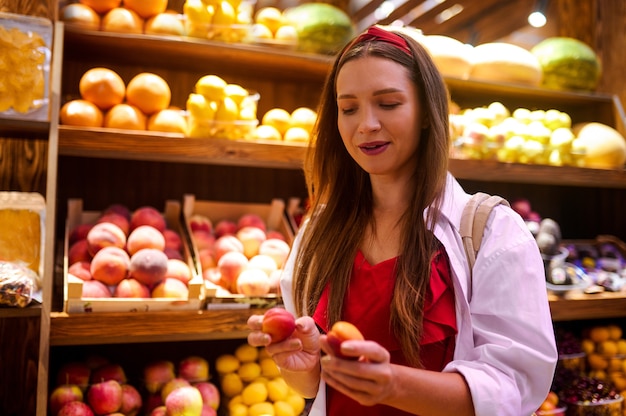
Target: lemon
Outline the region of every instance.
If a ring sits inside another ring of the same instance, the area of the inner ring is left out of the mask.
[[[284,109],[280,108],[274,108],[267,111],[264,115],[262,119],[262,124],[272,126],[276,128],[282,136],[286,132],[290,125],[291,121],[291,114]]]
[[[278,367],[272,358],[260,358],[259,362],[261,369],[261,374],[266,377],[272,378],[280,376],[280,371]]]
[[[295,27],[291,25],[281,25],[276,31],[274,35],[274,39],[279,41],[296,43],[298,40],[298,35],[297,31]]]
[[[193,117],[189,117],[187,123],[187,137],[194,138],[208,138],[213,136],[213,132],[211,126],[211,121],[201,120],[196,119]]]
[[[240,108],[245,98],[249,95],[247,90],[241,86],[237,84],[227,84],[224,91],[226,96],[232,99]]]
[[[292,391],[288,396],[286,400],[291,406],[294,410],[295,415],[300,415],[304,410],[306,404],[304,398],[298,394]]]
[[[275,416],[275,411],[272,403],[267,402],[258,403],[254,404],[248,408],[248,416]]]
[[[310,133],[313,129],[315,123],[317,119],[317,112],[307,107],[299,107],[291,113],[290,118],[290,127],[300,127],[305,129]]]
[[[283,137],[284,141],[289,142],[298,142],[305,143],[309,142],[310,138],[310,133],[306,129],[299,127],[291,127],[285,132]]]
[[[200,0],[186,0],[183,6],[183,12],[189,22],[190,21],[196,23],[201,23],[205,25],[205,26],[211,23],[212,19],[211,10],[207,8],[207,5]]]
[[[240,394],[238,394],[234,396],[228,401],[228,405],[229,407],[237,403],[243,403],[242,395]]]
[[[242,402],[247,405],[250,406],[257,403],[261,403],[266,401],[268,397],[268,390],[265,384],[261,383],[254,382],[249,384],[245,386],[241,394],[242,396]]]
[[[246,362],[241,364],[241,365],[237,371],[237,373],[244,382],[250,382],[257,378],[261,375],[261,369],[260,365],[256,362]]]
[[[220,77],[216,75],[205,75],[198,80],[195,85],[195,89],[196,93],[201,94],[209,101],[214,101],[218,102],[222,101],[225,96],[225,89],[227,85],[226,81]]]
[[[293,408],[288,402],[284,401],[274,401],[273,406],[274,404],[275,415],[278,416],[296,416],[296,414]]]
[[[198,38],[202,39],[206,39],[208,37],[209,29],[210,25],[205,23],[198,22],[194,22],[190,20],[185,22],[185,30],[186,36]]]
[[[274,402],[281,400],[286,400],[289,394],[289,387],[285,381],[282,377],[278,377],[272,380],[267,383],[267,387],[268,395],[269,399]]]
[[[248,416],[248,406],[242,403],[236,403],[234,404],[229,406],[228,411],[229,409],[229,416]]]
[[[239,115],[239,119],[241,120],[248,121],[252,121],[257,120],[256,109],[255,107],[251,106],[245,106],[241,108],[240,107]]]
[[[186,108],[190,116],[197,120],[211,121],[215,118],[215,114],[217,109],[217,103],[210,101],[208,101],[204,95],[191,93],[188,97],[186,104]]]
[[[259,353],[257,348],[250,345],[246,343],[247,344],[243,344],[236,348],[234,355],[243,363],[248,362],[252,362],[257,360]]]
[[[244,387],[244,383],[240,377],[237,373],[228,373],[223,376],[221,382],[221,389],[223,394],[227,397],[232,397],[242,393]]]
[[[260,125],[253,131],[252,138],[256,140],[267,140],[282,141],[282,136],[280,132],[274,127],[269,125]]]
[[[254,23],[251,28],[251,35],[253,39],[262,40],[270,40],[274,38],[273,34],[269,28],[265,25],[261,23]]]
[[[237,359],[235,355],[229,354],[223,354],[216,359],[215,365],[216,371],[220,374],[224,374],[236,372],[239,368],[241,364],[239,360]]]
[[[275,7],[267,6],[269,7],[263,7],[257,11],[254,19],[255,23],[263,24],[274,34],[282,24],[283,20],[283,16],[281,10]]]
[[[218,5],[215,9],[215,13],[212,21],[213,25],[222,26],[230,26],[236,23],[236,17],[237,17],[235,9],[232,4],[227,1],[223,0]]]

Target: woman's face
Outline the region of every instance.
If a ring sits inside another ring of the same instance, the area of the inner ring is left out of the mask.
[[[395,178],[413,174],[416,160],[414,156],[418,146],[422,123],[422,114],[417,97],[416,87],[410,79],[405,67],[389,59],[369,56],[349,61],[339,71],[336,82],[338,113],[338,128],[345,146],[352,157],[369,175],[381,175]]]

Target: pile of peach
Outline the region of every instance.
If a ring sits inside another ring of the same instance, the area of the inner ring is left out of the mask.
[[[207,284],[216,285],[230,294],[242,294],[248,296],[262,296],[272,293],[279,293],[278,278],[291,248],[282,232],[275,230],[268,230],[266,222],[260,216],[253,213],[245,214],[234,220],[222,219],[214,223],[207,215],[196,213],[189,218],[189,228],[197,249],[204,279]]]
[[[193,272],[183,258],[183,245],[180,233],[168,227],[166,220],[162,213],[152,206],[143,206],[132,212],[124,205],[116,204],[103,211],[94,223],[86,223],[78,225],[71,229],[68,238],[68,273],[83,280],[82,298],[118,297],[123,298],[188,298],[188,286],[193,276]]]

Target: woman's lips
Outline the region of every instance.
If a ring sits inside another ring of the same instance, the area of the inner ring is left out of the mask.
[[[371,142],[365,143],[359,146],[360,150],[365,154],[370,156],[377,155],[385,151],[389,145],[390,142],[380,141],[378,142]]]

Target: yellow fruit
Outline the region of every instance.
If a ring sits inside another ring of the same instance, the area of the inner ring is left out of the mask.
[[[261,403],[266,401],[268,397],[268,390],[265,384],[261,383],[253,382],[244,387],[241,394],[243,403],[249,406],[257,403]]]
[[[614,372],[618,371],[621,372],[622,366],[622,361],[624,361],[620,358],[612,357],[613,358],[609,358],[608,363],[609,361],[608,370],[610,372]]]
[[[274,34],[274,39],[278,41],[293,43],[297,43],[298,39],[298,35],[297,31],[295,27],[290,25],[283,25],[278,28]]]
[[[263,24],[261,23],[254,23],[251,28],[251,36],[255,39],[265,40],[269,40],[273,39],[273,34],[269,28]]]
[[[209,9],[201,0],[186,0],[183,6],[183,12],[187,20],[191,22],[205,25],[205,26],[211,23],[213,16],[213,8]]]
[[[139,34],[143,33],[144,20],[139,15],[133,11],[123,7],[119,7],[113,9],[106,13],[102,19],[101,26],[102,31]]]
[[[222,0],[219,4],[215,9],[215,13],[212,21],[213,25],[222,26],[230,26],[236,23],[236,12],[232,4],[225,0]]]
[[[284,401],[274,401],[273,406],[274,404],[275,416],[297,416],[293,408],[288,402]]]
[[[243,382],[237,373],[229,373],[222,376],[221,381],[221,390],[223,394],[227,397],[232,397],[242,393],[244,386]]]
[[[217,109],[217,102],[212,101],[208,101],[204,96],[200,94],[193,94],[189,94],[186,104],[186,108],[190,116],[197,120],[208,121],[212,121],[215,117],[215,113]]]
[[[80,3],[88,6],[92,8],[95,12],[103,14],[111,10],[120,6],[122,0],[79,0]]]
[[[251,382],[257,378],[261,376],[261,370],[260,365],[256,362],[243,362],[237,371],[237,373],[244,382]]]
[[[127,8],[134,11],[142,18],[147,19],[158,14],[166,11],[168,4],[168,0],[124,0],[123,6]]]
[[[93,103],[102,110],[107,110],[115,105],[123,102],[126,91],[126,87],[124,82],[120,76],[114,71],[107,68],[97,67],[88,70],[83,74],[79,82],[79,90],[82,98]]]
[[[588,355],[587,359],[589,366],[592,370],[605,370],[608,366],[608,360],[603,356],[597,353],[593,353],[589,355]]]
[[[247,344],[243,344],[236,348],[234,355],[243,363],[248,362],[252,362],[257,360],[259,352],[258,353],[258,348],[252,346],[246,343]]]
[[[241,86],[237,84],[227,84],[224,90],[225,96],[231,98],[237,105],[239,107],[241,106],[245,98],[249,95],[247,90]]]
[[[133,130],[146,130],[147,124],[147,116],[138,108],[130,104],[122,103],[114,106],[105,114],[103,126],[109,128],[113,128]]]
[[[231,354],[224,354],[219,356],[216,360],[215,365],[216,371],[220,374],[224,374],[236,372],[239,368],[241,364],[239,360],[235,356]]]
[[[229,405],[228,409],[229,411],[229,416],[248,416],[248,406],[242,403],[236,403],[232,405]]]
[[[599,343],[610,339],[610,332],[607,326],[595,326],[590,329],[589,334],[589,338],[593,341],[597,343]]]
[[[303,397],[298,394],[294,392],[292,392],[287,398],[286,400],[291,406],[293,408],[296,415],[299,415],[304,411],[306,403]]]
[[[265,348],[261,348],[259,351],[259,355],[258,357],[259,361],[262,361],[263,359],[270,358],[271,360],[271,356],[270,355]]]
[[[89,101],[80,99],[75,99],[64,104],[60,111],[60,120],[61,124],[68,125],[86,127],[102,127],[103,123],[103,113],[97,106]]]
[[[185,34],[184,22],[175,14],[166,12],[153,16],[146,21],[144,31],[147,34],[172,35],[177,36],[181,36]]]
[[[282,141],[282,136],[278,130],[275,127],[267,125],[259,125],[254,131],[252,135],[252,139],[257,140],[280,141]]]
[[[274,108],[267,111],[264,115],[262,119],[262,124],[267,125],[273,126],[280,132],[281,136],[286,132],[290,125],[291,121],[291,114],[284,109],[280,108]]]
[[[259,23],[264,25],[274,34],[282,24],[283,20],[282,12],[278,8],[269,6],[267,7],[263,7],[257,11],[254,19],[255,23]]]
[[[62,20],[66,23],[78,26],[85,29],[96,30],[100,30],[101,19],[97,12],[87,5],[79,3],[72,3],[63,7],[60,13],[61,20]]]
[[[589,355],[595,351],[595,344],[592,340],[588,339],[583,339],[581,342],[581,347],[582,351]]]
[[[623,355],[626,354],[626,339],[619,339],[617,342],[618,355],[619,354]]]
[[[246,107],[240,108],[238,119],[244,121],[253,121],[257,120],[256,112],[256,108],[254,107],[248,106]]]
[[[290,118],[290,127],[300,127],[305,129],[310,133],[313,129],[314,126],[317,119],[317,112],[307,107],[299,107],[291,113]]]
[[[274,408],[272,403],[266,402],[258,403],[254,404],[248,408],[248,416],[275,416]]]
[[[280,370],[272,358],[259,358],[259,362],[261,369],[261,374],[266,377],[273,378],[280,376]]]
[[[187,122],[182,112],[176,109],[164,109],[150,116],[148,120],[147,130],[152,131],[156,131],[187,134]]]
[[[622,335],[622,328],[616,325],[608,325],[609,337],[612,340],[616,341],[621,339]]]
[[[219,104],[215,113],[215,120],[218,121],[228,122],[232,122],[238,119],[239,115],[239,109],[237,105],[233,99],[229,97],[224,97],[222,101]]]
[[[136,106],[147,115],[149,115],[169,107],[171,99],[171,91],[169,85],[163,78],[156,74],[144,72],[136,75],[128,84],[126,90],[126,99],[128,103]]]
[[[272,380],[267,383],[267,387],[268,395],[269,399],[274,402],[281,400],[286,400],[289,394],[289,387],[285,381],[282,377],[278,377]]]
[[[286,142],[291,142],[308,143],[310,139],[310,135],[308,131],[303,128],[299,127],[291,127],[284,133],[283,140]]]
[[[599,342],[597,347],[598,353],[599,353],[605,356],[612,356],[616,354],[617,354],[618,349],[617,348],[617,344],[615,341],[611,340],[607,340],[605,341]]]
[[[221,102],[226,95],[225,90],[227,83],[220,77],[216,75],[205,75],[198,80],[195,85],[195,92],[204,96],[207,100],[212,101]]]

